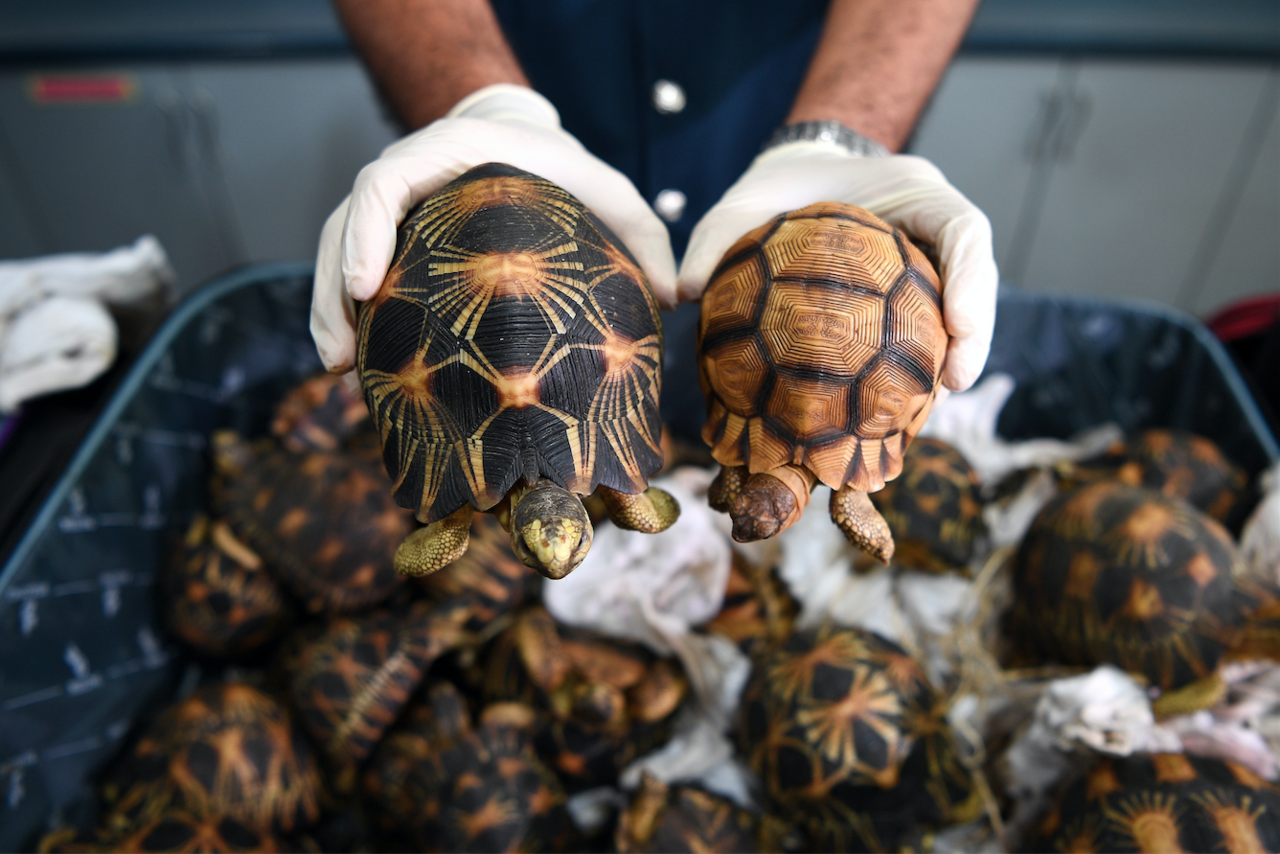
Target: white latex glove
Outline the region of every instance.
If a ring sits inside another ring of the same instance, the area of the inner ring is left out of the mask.
[[[742,236],[779,214],[825,200],[858,205],[936,248],[941,264],[944,322],[951,337],[943,379],[945,386],[957,392],[968,388],[977,378],[986,362],[994,325],[998,276],[993,254],[991,228],[987,217],[955,188],[930,161],[914,156],[862,157],[836,145],[815,141],[796,141],[764,151],[694,228],[680,271],[678,289],[681,300],[699,300],[709,278],[726,251]]]
[[[641,265],[660,304],[670,307],[675,304],[675,266],[667,230],[629,179],[588,152],[580,142],[561,128],[558,113],[551,103],[528,87],[499,83],[474,92],[452,108],[446,116],[390,145],[357,175],[351,195],[331,214],[322,231],[317,256],[310,329],[324,364],[329,371],[342,374],[352,369],[355,361],[354,300],[366,301],[376,294],[391,263],[395,247],[397,226],[418,203],[469,169],[488,162],[506,163],[554,182],[578,198],[615,232]]]

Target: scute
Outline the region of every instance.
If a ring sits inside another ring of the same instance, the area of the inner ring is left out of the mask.
[[[663,346],[657,305],[634,258],[601,222],[565,191],[540,178],[500,164],[487,164],[464,174],[421,205],[403,225],[393,265],[377,298],[360,306],[356,364],[383,441],[385,462],[396,484],[396,503],[415,509],[419,522],[435,522],[467,503],[485,511],[502,499],[517,479],[544,477],[584,495],[601,484],[630,494],[644,490],[648,476],[660,468],[658,403]]]
[[[776,366],[840,377],[855,377],[880,350],[885,333],[884,303],[878,298],[849,299],[847,294],[835,288],[808,284],[804,282],[778,281],[771,286],[760,322],[761,335]]]

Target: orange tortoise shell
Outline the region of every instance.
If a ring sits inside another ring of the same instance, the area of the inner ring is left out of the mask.
[[[708,401],[708,419],[702,435],[723,466],[746,466],[752,474],[789,464],[806,466],[827,486],[876,491],[900,473],[904,449],[925,422],[941,376],[948,339],[943,325],[939,278],[921,251],[901,232],[861,208],[827,201],[779,216],[743,237],[727,252],[704,296],[699,333],[700,379]]]

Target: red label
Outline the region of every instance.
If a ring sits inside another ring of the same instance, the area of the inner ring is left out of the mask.
[[[30,97],[35,103],[44,104],[88,103],[116,103],[130,101],[136,92],[136,80],[130,75],[122,74],[104,75],[42,75],[32,78],[29,88]]]

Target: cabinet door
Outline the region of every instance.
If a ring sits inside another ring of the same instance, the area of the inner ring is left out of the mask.
[[[1074,99],[1088,106],[1088,120],[1072,148],[1061,153],[1050,177],[1036,229],[1028,231],[1029,246],[1025,272],[1020,283],[1033,289],[1116,297],[1137,297],[1176,302],[1265,82],[1267,68],[1190,63],[1140,62],[1089,62],[1082,65],[1075,83]]]
[[[1260,140],[1245,139],[1236,155],[1241,184],[1237,198],[1226,198],[1221,208],[1228,221],[1216,224],[1224,230],[1219,239],[1202,241],[1203,250],[1213,256],[1205,259],[1204,277],[1189,282],[1183,307],[1205,316],[1237,300],[1255,295],[1280,292],[1280,70],[1272,69],[1269,83],[1260,96],[1251,133],[1259,134]],[[1241,161],[1251,156],[1251,163]]]
[[[1031,144],[1043,100],[1053,93],[1061,64],[1057,59],[1033,60],[959,58],[951,65],[913,136],[912,151],[933,161],[954,185],[987,214],[993,225],[995,257],[1002,266],[1008,257],[1028,186],[1037,165]]]
[[[155,233],[168,253],[183,288],[189,288],[240,263],[228,223],[215,217],[209,202],[180,98],[167,69],[123,71],[131,83],[132,97],[105,103],[79,100],[40,102],[32,95],[33,74],[25,71],[0,74],[0,130],[9,144],[6,160],[30,192],[33,213],[48,235],[44,252],[107,250],[128,243],[145,233]]]
[[[187,72],[188,94],[199,122],[209,126],[204,133],[217,139],[216,149],[206,152],[220,168],[248,261],[313,260],[321,227],[330,212],[350,190],[357,172],[398,135],[384,115],[362,67],[353,59],[249,62],[199,65]]]

